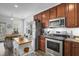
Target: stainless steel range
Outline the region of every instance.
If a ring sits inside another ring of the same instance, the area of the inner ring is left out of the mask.
[[[46,53],[50,55],[61,56],[63,55],[63,44],[64,40],[66,37],[66,31],[60,31],[62,32],[58,31],[54,31],[56,32],[52,32],[50,35],[48,32],[48,35],[45,35],[46,39]]]

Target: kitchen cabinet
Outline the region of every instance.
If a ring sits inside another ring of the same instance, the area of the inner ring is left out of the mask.
[[[41,35],[39,41],[39,49],[43,51],[45,51],[45,39],[43,35]]]
[[[64,56],[70,56],[71,54],[71,42],[69,41],[65,41],[64,44]]]
[[[79,56],[79,43],[75,42],[73,42],[72,45],[72,56]]]
[[[18,36],[17,38],[13,38],[13,53],[14,51],[13,55],[16,56],[22,56],[29,55],[31,53],[32,49],[32,44],[31,46],[32,42],[32,41],[26,38],[22,38],[24,39],[22,41]],[[10,53],[10,50],[9,51]]]
[[[66,27],[71,28],[75,27],[79,27],[79,22],[78,18],[79,20],[78,14],[79,16],[79,4],[77,3],[63,3],[61,4],[60,4],[54,7],[40,13],[39,13],[36,15],[34,17],[35,21],[37,19],[42,21],[44,27],[48,27],[48,23],[50,19],[53,19],[59,17],[65,17],[66,19],[65,18],[65,23]]]
[[[38,20],[38,15],[35,15],[34,18],[35,21]]]
[[[42,16],[40,12],[38,15],[38,20],[42,21],[40,20],[42,20]]]
[[[78,18],[79,12],[79,4],[71,3],[68,4],[67,2],[66,7],[66,27],[79,27],[79,19],[78,21],[79,16]]]
[[[67,41],[65,39],[64,44],[64,56],[79,56],[79,42]]]
[[[48,27],[49,17],[49,10],[45,10],[47,11],[42,12],[42,22],[44,27]]]
[[[79,27],[79,22],[78,18],[79,20],[78,14],[79,16],[79,4],[77,3],[68,3],[64,4],[65,3],[58,5],[57,8],[57,17],[66,17],[66,27],[70,28],[75,27]]]
[[[42,17],[40,16],[42,16],[40,12],[39,14],[38,14],[34,16],[34,20],[40,20],[41,22],[42,18],[41,20]]]
[[[59,5],[57,7],[57,17],[65,17],[65,4],[64,3]]]
[[[53,19],[57,17],[56,8],[56,7],[49,9],[49,19]]]

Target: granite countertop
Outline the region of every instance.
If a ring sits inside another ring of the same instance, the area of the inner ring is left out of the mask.
[[[79,44],[79,38],[68,38],[64,40],[75,42],[78,42]]]
[[[14,40],[18,43],[16,44],[23,45],[21,44],[31,43],[33,41],[26,38],[22,39],[24,40],[19,40],[19,36],[18,38],[14,38]]]

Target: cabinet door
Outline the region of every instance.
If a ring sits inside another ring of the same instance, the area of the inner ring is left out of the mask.
[[[73,42],[72,47],[72,56],[79,56],[79,43],[75,42]]]
[[[38,20],[38,15],[35,15],[34,18],[35,21]]]
[[[49,10],[49,13],[50,17],[48,18],[52,19],[56,18],[56,7],[52,8]]]
[[[49,10],[45,11],[42,13],[42,19],[43,25],[44,27],[48,27],[49,17]]]
[[[44,51],[45,50],[45,46],[44,43],[45,45],[44,40],[39,41],[41,42],[41,46],[40,49]]]
[[[71,56],[71,48],[72,50],[71,46],[71,42],[69,41],[65,41],[64,44],[64,56]]]
[[[65,17],[65,4],[64,3],[59,5],[57,7],[57,17]]]
[[[38,15],[38,20],[42,21],[40,20],[42,20],[42,16],[40,12]]]
[[[39,49],[45,51],[45,38],[43,37],[40,38],[40,41],[39,46],[40,44],[39,48],[40,47]]]
[[[66,4],[66,26],[69,27],[76,27],[77,25],[77,18],[74,16],[76,16],[75,12],[76,14],[76,4]]]

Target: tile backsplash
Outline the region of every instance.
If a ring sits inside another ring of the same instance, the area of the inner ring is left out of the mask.
[[[52,31],[50,30],[55,31],[67,31],[68,34],[71,34],[72,31],[72,35],[77,36],[79,36],[79,28],[57,28],[49,29],[48,27],[47,31]]]
[[[70,35],[72,30],[72,34],[75,36],[79,36],[79,28],[56,28],[55,30],[63,31],[67,31],[68,35],[69,33]]]
[[[67,32],[70,33],[72,30],[72,34],[75,36],[79,36],[79,28],[67,28]]]

